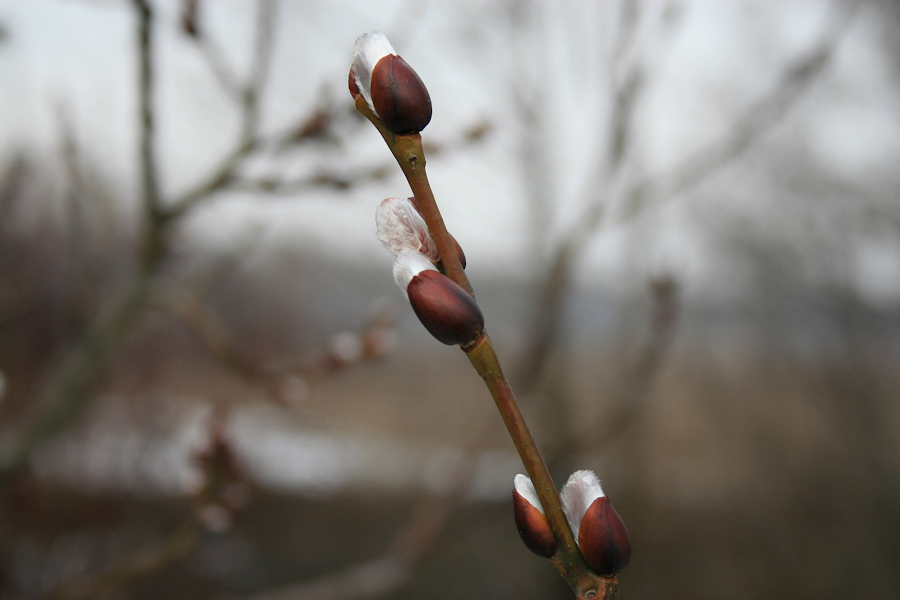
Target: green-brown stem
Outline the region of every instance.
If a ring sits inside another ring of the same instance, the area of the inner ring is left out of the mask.
[[[437,247],[446,275],[474,296],[473,291],[458,258],[455,247],[443,221],[428,181],[425,169],[425,157],[420,135],[416,133],[406,134],[395,134],[386,129],[381,121],[370,109],[364,98],[360,95],[356,100],[356,108],[374,124],[384,138],[407,179],[417,203],[420,213],[425,221]]]
[[[488,335],[483,331],[474,341],[463,349],[489,389],[545,511],[557,542],[557,550],[551,561],[570,585],[579,600],[615,600],[619,588],[616,579],[601,577],[592,572],[585,563],[566,519],[556,487],[523,416]],[[387,130],[381,121],[370,109],[362,95],[356,97],[356,108],[372,122],[382,135],[406,177],[416,199],[418,207],[436,244],[446,275],[472,294],[472,289],[459,261],[452,239],[446,229],[427,179],[423,147],[419,133],[395,134]]]
[[[534,486],[557,542],[557,552],[551,559],[561,574],[568,582],[579,598],[616,598],[617,584],[615,579],[600,578],[588,568],[579,550],[562,508],[560,498],[555,485],[518,405],[489,337],[485,334],[464,350],[467,356],[488,387],[509,432],[517,451]]]

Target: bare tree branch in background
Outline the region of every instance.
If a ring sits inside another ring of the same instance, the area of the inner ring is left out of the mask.
[[[249,491],[243,480],[244,476],[225,432],[224,415],[218,419],[213,419],[204,445],[193,457],[201,471],[201,480],[191,498],[191,509],[186,517],[156,543],[149,545],[117,562],[111,567],[91,577],[60,583],[42,597],[48,600],[100,599],[134,585],[146,578],[186,558],[195,551],[205,533],[220,533],[231,528],[234,515],[246,506]]]
[[[687,158],[669,172],[643,181],[627,192],[627,204],[622,218],[631,218],[651,205],[673,197],[697,185],[736,159],[775,127],[798,102],[831,61],[843,36],[849,28],[859,3],[855,0],[836,2],[814,46],[804,54],[785,66],[771,90],[746,109],[734,122],[726,136]]]
[[[620,156],[628,144],[627,126],[642,78],[637,72],[623,81],[632,83],[619,92],[612,118],[614,135],[612,148],[616,150],[607,164],[617,166],[611,174],[609,191],[591,199],[586,210],[567,233],[560,236],[561,242],[553,252],[541,289],[526,349],[521,359],[519,372],[526,382],[538,379],[550,350],[558,343],[565,303],[577,262],[603,222],[607,207],[621,201],[626,208],[624,218],[632,218],[652,200],[657,203],[668,199],[698,184],[734,160],[771,130],[788,112],[823,71],[849,25],[856,3],[838,3],[824,27],[819,41],[803,56],[786,66],[772,88],[738,117],[725,136],[700,152],[685,159],[668,174],[652,177],[629,186],[615,180],[614,175],[619,172]]]
[[[32,408],[32,419],[0,468],[0,478],[11,477],[23,469],[34,450],[72,421],[89,399],[113,353],[129,340],[146,313],[161,308],[192,331],[222,368],[253,384],[263,386],[272,398],[282,398],[283,379],[292,375],[305,379],[329,373],[363,358],[379,358],[388,346],[385,331],[392,325],[377,314],[358,332],[345,332],[341,341],[292,363],[276,366],[257,364],[239,354],[226,324],[204,303],[204,287],[162,276],[173,256],[172,235],[186,216],[224,191],[262,192],[273,196],[296,194],[318,189],[344,189],[386,177],[387,167],[380,166],[343,173],[319,172],[306,177],[248,177],[241,170],[250,159],[272,155],[305,143],[334,139],[336,121],[343,118],[332,105],[319,106],[282,130],[266,135],[259,134],[262,104],[271,58],[276,0],[259,2],[251,71],[247,81],[242,83],[213,37],[202,26],[197,13],[200,1],[188,0],[183,25],[227,97],[234,102],[240,116],[240,132],[234,144],[205,180],[174,198],[164,198],[160,190],[155,105],[157,18],[151,0],[133,0],[132,7],[137,17],[139,170],[141,179],[141,235],[137,250],[137,268],[131,280],[87,327],[86,331],[65,352],[62,364],[42,389],[40,401]],[[193,518],[157,543],[90,579],[53,588],[50,598],[98,597],[136,582],[185,557],[196,547],[203,525]],[[388,560],[411,566],[423,556],[468,487],[461,483],[456,498],[430,498],[411,518],[410,525],[398,535]],[[430,145],[432,155],[464,148],[483,140],[491,125],[482,121],[462,133],[461,137]],[[66,163],[70,168],[73,186],[80,173],[73,137],[66,135]],[[363,566],[349,570],[357,579],[371,576],[374,571]],[[225,275],[217,273],[205,282],[215,287]],[[470,477],[474,470],[466,465],[460,478]],[[1,188],[14,196],[13,185]],[[390,573],[378,568],[376,574]]]
[[[417,501],[405,523],[396,532],[381,555],[371,559],[340,567],[308,580],[251,596],[247,600],[357,600],[397,591],[407,585],[419,566],[436,548],[442,536],[446,534],[450,519],[466,500],[475,477],[478,455],[488,444],[493,434],[493,418],[486,418],[474,425],[475,433],[465,445],[452,468],[444,490],[440,495],[428,495]]]
[[[584,429],[584,434],[575,436],[576,450],[598,452],[608,447],[628,432],[633,424],[640,420],[648,401],[653,385],[656,381],[668,355],[674,335],[679,314],[678,283],[669,277],[661,277],[650,282],[650,289],[653,304],[649,332],[636,358],[624,371],[609,399],[605,403],[608,407],[597,420]]]
[[[563,241],[544,263],[546,271],[540,279],[541,291],[524,352],[520,355],[516,370],[518,383],[527,394],[539,383],[562,321],[562,306],[569,291],[570,265],[575,262],[582,252],[585,244],[579,242],[570,235],[562,236]],[[585,187],[589,190],[603,189],[603,184],[616,179],[631,144],[631,127],[634,108],[640,96],[645,79],[644,66],[640,60],[631,59],[619,79],[613,82],[613,105],[607,121],[592,138],[598,140],[596,160],[598,164],[591,182]],[[635,4],[623,3],[621,25],[613,55],[615,61],[631,54],[639,19]],[[524,149],[526,160],[524,172],[533,181],[528,187],[533,195],[540,193],[544,197],[534,197],[532,204],[548,206],[552,204],[549,187],[539,182],[545,179],[548,168],[545,159],[543,165],[534,164],[540,158]],[[527,129],[535,127],[531,123],[537,115],[546,114],[535,106],[522,111]],[[602,199],[592,201],[588,217],[598,219],[602,213]],[[587,229],[583,218],[576,221],[575,230]],[[525,140],[527,144],[543,147],[543,140]]]
[[[258,134],[261,99],[268,74],[276,6],[275,0],[265,0],[259,3],[251,73],[246,84],[241,87],[239,110],[241,117],[240,135],[234,146],[208,180],[174,200],[162,198],[159,188],[159,173],[156,157],[154,94],[155,90],[154,45],[156,20],[150,0],[133,0],[132,6],[137,16],[140,188],[142,215],[136,270],[130,283],[111,300],[72,348],[66,351],[58,367],[47,382],[32,410],[31,421],[19,435],[0,467],[0,478],[6,477],[24,466],[33,449],[68,423],[86,401],[111,352],[127,338],[156,292],[157,279],[168,258],[171,232],[188,212],[234,181],[239,166],[263,143]],[[227,90],[228,70],[207,46],[210,42],[206,36],[199,36],[201,50]],[[319,177],[292,187],[293,192],[340,185],[334,177]],[[275,139],[285,139],[294,133],[294,128],[288,128]],[[367,178],[363,177],[343,182],[350,186]]]

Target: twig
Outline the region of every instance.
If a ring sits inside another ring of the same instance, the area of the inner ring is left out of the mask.
[[[241,89],[232,67],[228,64],[224,54],[219,46],[205,28],[199,30],[197,35],[192,37],[196,42],[196,44],[208,67],[228,97],[237,102],[241,101]]]
[[[407,562],[396,556],[389,555],[353,565],[309,582],[305,582],[278,590],[267,592],[253,596],[253,600],[357,600],[392,591],[408,579],[409,569]]]
[[[56,588],[46,596],[45,600],[101,599],[111,591],[126,587],[139,581],[167,566],[185,558],[195,549],[200,539],[201,527],[193,517],[189,522],[182,525],[167,536],[159,545],[148,548],[132,556],[124,563],[107,571],[86,583],[65,585]]]
[[[245,145],[255,138],[258,128],[260,113],[260,98],[268,77],[273,39],[273,29],[275,14],[276,0],[261,0],[259,4],[254,51],[249,80],[243,92],[243,102],[244,108],[241,138]]]
[[[651,324],[650,331],[636,358],[619,379],[617,390],[608,402],[610,409],[589,426],[590,436],[581,436],[582,443],[589,439],[589,450],[597,452],[615,442],[638,420],[647,403],[650,391],[665,363],[670,350],[679,314],[678,284],[671,278],[653,279],[650,284],[653,303],[650,320]]]
[[[236,166],[254,148],[259,109],[259,97],[267,75],[273,24],[275,0],[264,0],[260,5],[253,73],[245,92],[242,130],[239,145],[212,179],[188,194],[171,208],[167,208],[160,195],[155,150],[153,35],[154,14],[148,0],[132,0],[137,15],[139,131],[139,138],[142,206],[145,218],[143,236],[139,250],[138,270],[128,289],[118,297],[65,357],[55,375],[45,387],[37,403],[38,416],[15,443],[8,457],[0,467],[0,480],[23,467],[34,448],[65,425],[85,402],[94,383],[113,350],[124,340],[147,305],[153,291],[153,281],[165,259],[167,251],[166,236],[171,225],[197,203],[227,182]]]
[[[240,94],[241,106],[241,124],[238,140],[235,147],[225,158],[209,178],[174,200],[167,213],[168,217],[172,219],[179,217],[216,192],[226,187],[235,177],[238,168],[251,153],[262,145],[262,140],[258,135],[260,100],[268,75],[272,47],[276,0],[261,0],[257,15],[256,34],[251,73],[246,84]]]
[[[161,209],[154,144],[155,128],[153,105],[154,77],[153,52],[153,19],[152,10],[147,0],[133,0],[133,4],[138,14],[138,35],[139,81],[138,88],[140,123],[140,159],[142,179],[143,202],[149,223],[155,221]]]
[[[579,599],[603,598],[612,600],[617,594],[618,584],[615,578],[601,577],[591,572],[585,563],[564,514],[557,489],[529,430],[488,336],[483,330],[472,342],[462,348],[489,389],[536,491],[557,542],[557,550],[551,560]],[[356,109],[369,119],[382,135],[406,177],[416,199],[418,208],[437,247],[440,259],[446,275],[460,286],[472,293],[472,288],[462,268],[452,239],[446,229],[425,172],[425,158],[420,135],[416,133],[394,134],[386,128],[379,117],[372,112],[361,93],[356,99]]]
[[[309,191],[314,189],[329,188],[344,190],[371,182],[385,179],[392,171],[386,166],[377,166],[361,171],[342,175],[334,173],[322,172],[305,177],[289,179],[263,178],[248,178],[236,177],[232,179],[228,186],[232,191],[258,192],[281,195],[291,195]]]

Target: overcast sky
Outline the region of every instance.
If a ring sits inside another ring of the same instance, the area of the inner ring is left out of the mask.
[[[685,2],[678,24],[666,34],[661,3],[647,2],[630,59],[613,61],[619,3],[558,2],[536,3],[513,20],[509,2],[482,0],[447,2],[281,1],[270,84],[264,103],[263,128],[274,131],[302,117],[323,94],[346,102],[346,77],[356,36],[366,31],[383,30],[429,87],[435,117],[424,133],[425,141],[444,142],[458,138],[462,130],[486,119],[495,126],[486,143],[429,160],[429,175],[448,225],[465,247],[470,262],[488,270],[525,274],[534,234],[534,215],[523,200],[528,191],[521,158],[522,127],[515,94],[542,94],[549,129],[546,133],[547,183],[554,198],[546,221],[553,237],[579,217],[610,107],[609,87],[632,60],[644,61],[650,81],[635,113],[635,142],[629,163],[632,174],[657,173],[726,132],[737,113],[770,88],[785,65],[813,47],[827,19],[829,3],[816,0],[769,3],[730,1]],[[8,35],[0,47],[0,157],[22,148],[51,162],[60,156],[60,113],[69,116],[82,147],[126,197],[134,197],[137,168],[134,18],[126,0],[0,0],[0,21]],[[880,14],[865,6],[856,16],[826,73],[766,141],[801,152],[816,168],[875,192],[894,182],[900,149],[900,107],[893,68],[884,49]],[[203,179],[231,146],[237,133],[237,115],[194,46],[178,29],[180,1],[160,0],[157,54],[159,145],[163,190],[172,195]],[[296,244],[303,252],[315,247],[341,260],[390,262],[374,237],[374,208],[383,197],[408,193],[399,171],[387,180],[344,192],[325,191],[260,203],[234,193],[216,204],[192,232],[207,244],[226,246],[246,227],[262,227],[272,245]],[[637,237],[650,235],[652,249],[643,253],[641,269],[673,270],[686,281],[709,282],[717,264],[697,211],[707,211],[687,196],[634,220],[608,224],[592,243],[585,268],[598,280],[620,277],[635,264],[628,258]],[[340,169],[387,162],[389,154],[373,128],[348,129],[348,145],[293,154],[265,167],[301,175],[319,166]],[[255,0],[201,0],[203,22],[240,74],[247,72]],[[900,242],[892,229],[857,252],[861,285],[883,301],[897,300],[900,283]],[[737,193],[720,201],[752,214],[780,200]]]

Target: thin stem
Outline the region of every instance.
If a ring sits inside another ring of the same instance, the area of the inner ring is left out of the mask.
[[[541,502],[557,542],[557,551],[551,560],[579,598],[584,600],[603,599],[612,600],[617,597],[618,584],[615,578],[601,577],[591,571],[585,563],[566,519],[556,487],[518,405],[509,383],[503,372],[491,341],[484,331],[472,343],[463,348],[478,373],[486,383]],[[372,122],[382,135],[406,177],[414,194],[420,211],[436,244],[446,275],[471,293],[472,289],[462,268],[454,245],[441,216],[425,173],[425,158],[420,134],[395,134],[387,130],[381,121],[370,109],[362,95],[356,98],[356,108]]]
[[[145,210],[152,221],[161,208],[154,148],[155,126],[152,99],[154,76],[152,49],[153,36],[152,38],[153,19],[152,10],[147,0],[133,0],[139,17],[138,32],[139,56],[139,108],[141,128],[140,149]]]
[[[614,580],[604,580],[588,569],[579,550],[563,510],[558,492],[547,467],[523,416],[507,379],[503,372],[490,339],[485,334],[471,346],[465,349],[466,354],[490,391],[528,474],[531,479],[557,541],[557,551],[552,560],[559,571],[578,595],[588,598],[596,597],[601,588],[607,589]]]
[[[414,195],[420,212],[437,247],[446,275],[474,296],[472,288],[459,261],[454,244],[445,226],[426,175],[425,166],[426,162],[420,134],[395,134],[387,130],[381,121],[369,108],[364,98],[360,95],[356,100],[356,108],[374,124],[384,138],[407,179]]]
[[[251,73],[245,86],[239,91],[241,118],[239,137],[236,146],[209,178],[173,201],[165,216],[171,219],[179,217],[201,202],[208,199],[213,193],[226,187],[234,180],[238,169],[253,151],[262,144],[258,135],[260,111],[260,100],[268,77],[271,55],[276,4],[276,0],[266,0],[260,4],[257,16],[256,33]]]
[[[192,519],[167,536],[160,545],[148,548],[132,556],[123,564],[100,575],[95,579],[82,585],[67,585],[56,588],[44,597],[45,600],[66,600],[79,598],[100,598],[108,596],[113,590],[120,590],[136,583],[167,566],[185,558],[195,549],[201,538],[201,527]]]
[[[273,38],[273,30],[276,4],[275,0],[264,0],[259,4],[253,60],[249,80],[245,88],[243,97],[244,107],[244,118],[241,137],[244,144],[248,144],[255,138],[258,128],[260,113],[259,100],[264,88],[268,76]]]

